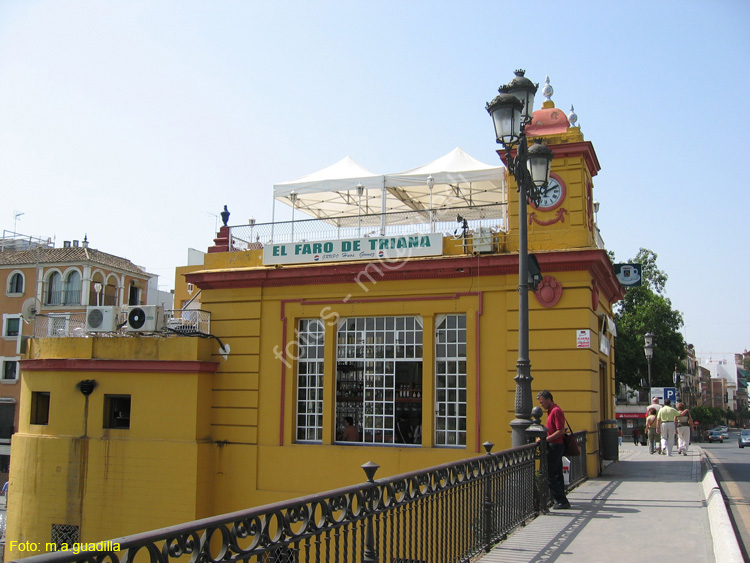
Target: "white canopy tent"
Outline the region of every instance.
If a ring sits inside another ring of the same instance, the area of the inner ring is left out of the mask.
[[[505,166],[491,166],[475,159],[458,147],[446,155],[420,167],[394,174],[378,175],[371,172],[348,157],[327,168],[298,179],[274,185],[274,203],[278,200],[306,214],[333,224],[338,224],[338,219],[345,217],[357,217],[361,225],[386,225],[385,213],[389,214],[387,224],[430,222],[439,210],[460,207],[496,206],[507,203]],[[483,218],[505,218],[505,208],[496,207],[484,214]],[[419,211],[417,214],[391,215],[403,211]]]

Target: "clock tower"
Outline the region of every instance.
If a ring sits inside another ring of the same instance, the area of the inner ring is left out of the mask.
[[[537,208],[530,203],[527,209],[529,252],[574,249],[594,249],[600,247],[597,243],[599,236],[594,214],[593,178],[601,168],[591,142],[584,140],[572,106],[569,116],[556,107],[552,99],[553,90],[547,77],[542,93],[546,98],[541,109],[534,112],[531,121],[526,127],[527,139],[540,141],[552,150],[551,174],[547,190]],[[511,251],[518,249],[518,191],[512,174],[509,178],[509,231],[506,248]],[[505,151],[498,151],[501,157],[505,162]]]

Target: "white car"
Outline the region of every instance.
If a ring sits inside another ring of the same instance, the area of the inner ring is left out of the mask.
[[[719,432],[721,436],[722,439],[729,439],[729,434],[728,427],[726,426],[718,426],[708,431],[711,432]]]

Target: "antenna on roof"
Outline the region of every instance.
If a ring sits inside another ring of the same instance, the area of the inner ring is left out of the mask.
[[[17,223],[20,217],[25,214],[24,212],[16,211],[14,210],[13,214],[14,218],[14,238],[17,234]]]

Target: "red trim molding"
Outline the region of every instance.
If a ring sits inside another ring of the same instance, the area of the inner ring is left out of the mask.
[[[21,360],[21,370],[26,371],[55,371],[98,372],[141,372],[176,373],[215,373],[219,362],[191,361],[125,360],[87,359],[55,359]]]
[[[560,144],[550,144],[545,145],[553,151],[553,159],[582,156],[591,176],[596,176],[601,167],[598,158],[590,141],[577,142]],[[505,166],[507,167],[506,151],[498,148],[497,152]],[[516,149],[511,150],[511,156],[515,157],[516,153]]]
[[[366,286],[375,282],[405,280],[463,278],[499,275],[518,275],[518,254],[494,254],[493,255],[446,257],[417,259],[394,263],[382,262],[339,263],[271,268],[254,268],[223,270],[207,270],[185,274],[186,280],[201,289],[225,289],[317,285],[337,283],[360,283]],[[605,250],[594,249],[590,250],[536,253],[542,272],[590,270],[592,276],[598,280],[599,287],[610,302],[624,298],[624,289],[614,275],[614,271]]]

